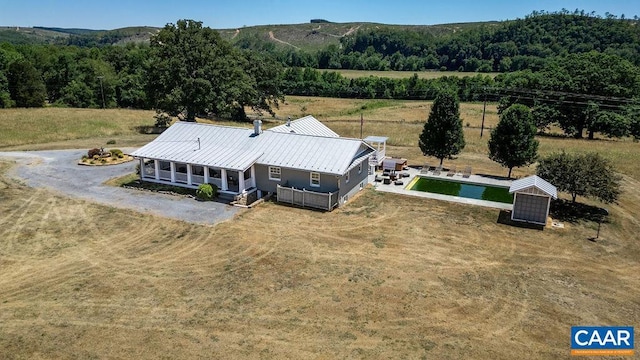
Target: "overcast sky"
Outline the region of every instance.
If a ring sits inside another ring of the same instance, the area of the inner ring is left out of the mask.
[[[558,11],[565,8],[571,11],[578,9],[603,15],[607,12],[619,16],[624,14],[628,19],[640,14],[639,0],[583,1],[542,0],[538,1],[496,0],[419,1],[403,0],[386,1],[372,0],[317,0],[313,1],[297,0],[246,1],[208,0],[111,0],[107,1],[51,0],[0,0],[0,26],[36,26],[99,29],[110,29],[143,25],[161,27],[168,23],[174,23],[179,19],[191,19],[203,22],[204,26],[215,28],[235,28],[254,25],[308,23],[310,19],[319,18],[335,22],[373,22],[391,24],[403,24],[426,25],[461,22],[504,20],[522,18],[535,10]]]

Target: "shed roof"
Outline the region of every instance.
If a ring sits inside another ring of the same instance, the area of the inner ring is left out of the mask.
[[[386,142],[387,139],[388,141],[388,137],[380,136],[369,136],[363,139],[363,140],[368,143],[382,143]]]
[[[519,192],[529,188],[534,187],[538,189],[553,198],[557,200],[557,188],[553,185],[541,178],[536,175],[531,176],[527,177],[514,181],[509,188],[509,193]]]
[[[153,141],[132,153],[133,156],[172,161],[243,171],[255,163],[339,175],[344,174],[356,160],[373,152],[372,148],[358,139],[304,135],[293,133],[284,133],[267,130],[256,136],[252,129],[193,123],[179,122],[171,126]]]
[[[302,118],[294,120],[287,124],[280,125],[269,129],[269,131],[285,133],[294,133],[298,134],[331,137],[339,137],[339,135],[325,125],[314,117],[309,115]]]

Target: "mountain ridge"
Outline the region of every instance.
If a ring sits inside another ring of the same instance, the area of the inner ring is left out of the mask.
[[[240,41],[267,41],[278,47],[290,47],[305,50],[318,50],[330,44],[338,44],[341,37],[360,31],[367,31],[375,28],[400,29],[411,31],[426,32],[436,36],[441,36],[455,33],[461,30],[475,27],[496,25],[503,22],[497,21],[483,22],[457,23],[429,25],[411,25],[387,24],[368,22],[349,22],[345,23],[327,22],[313,22],[293,24],[278,24],[247,26],[235,28],[229,28],[213,29],[219,32],[222,38],[233,43]],[[65,44],[87,46],[113,44],[125,44],[129,42],[147,42],[153,34],[163,28],[150,26],[133,26],[108,30],[35,26],[31,27],[9,26],[0,26],[0,42],[8,42],[18,44]]]

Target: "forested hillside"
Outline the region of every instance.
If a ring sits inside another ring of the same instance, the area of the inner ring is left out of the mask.
[[[497,23],[426,26],[391,26],[376,24],[352,24],[312,23],[294,28],[280,25],[231,30],[215,30],[203,27],[196,21],[179,21],[162,29],[142,27],[105,31],[91,31],[80,29],[32,28],[31,38],[0,42],[0,108],[45,106],[151,108],[160,109],[172,116],[213,116],[245,118],[244,106],[270,112],[285,95],[303,95],[360,98],[405,99],[433,99],[444,87],[453,89],[462,101],[495,100],[505,104],[524,103],[535,112],[540,132],[557,123],[568,135],[580,137],[598,132],[614,137],[640,134],[639,108],[640,88],[640,30],[637,19],[565,11],[558,13],[535,12],[523,19]],[[323,72],[316,69],[403,70],[407,71],[444,70],[505,73],[494,78],[489,76],[391,79],[382,77],[346,78],[335,72]],[[320,50],[312,51],[299,46],[304,33],[309,42],[322,38],[331,38],[331,44],[314,43]],[[170,32],[178,32],[185,42],[168,47],[173,35],[163,39]],[[45,44],[32,37],[46,37],[58,34],[53,44]],[[186,99],[193,103],[184,108]]]
[[[536,12],[523,19],[492,24],[479,24],[452,32],[434,33],[427,28],[415,28],[410,31],[388,27],[377,29],[373,28],[358,31],[352,35],[340,38],[340,44],[328,46],[314,55],[298,51],[272,50],[287,65],[335,69],[390,70],[419,71],[428,69],[491,72],[504,72],[528,69],[539,70],[551,58],[568,54],[595,51],[617,55],[640,66],[640,29],[637,19],[630,20],[609,15],[604,18],[578,11],[571,13],[552,13]],[[261,44],[248,44],[255,47]]]

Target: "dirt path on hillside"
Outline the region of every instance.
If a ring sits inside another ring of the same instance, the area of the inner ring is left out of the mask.
[[[350,35],[356,31],[362,26],[360,25],[352,27],[346,32],[341,36],[344,37]]]
[[[274,35],[273,31],[269,31],[269,38],[273,41],[275,41],[283,44],[288,45],[298,50],[300,50],[300,48],[292,44],[276,38]]]
[[[237,37],[239,35],[240,31],[239,29],[236,29],[234,34],[231,39],[233,39]]]

